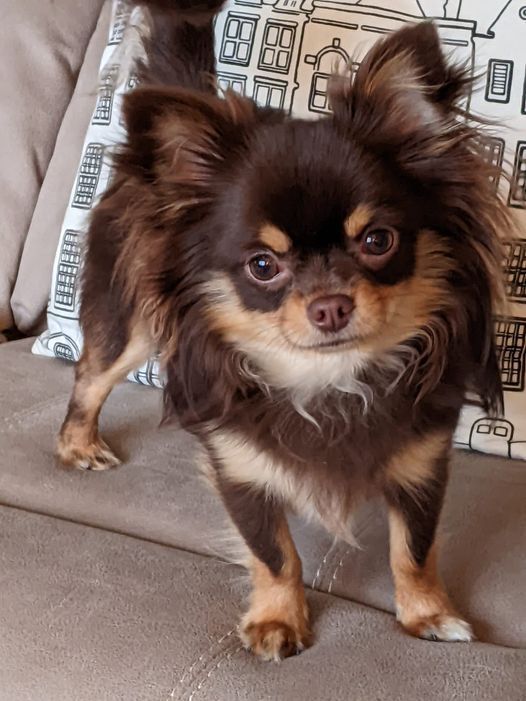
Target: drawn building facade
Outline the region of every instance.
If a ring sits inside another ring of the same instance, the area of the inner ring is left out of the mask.
[[[329,111],[327,92],[329,77],[335,70],[351,63],[357,46],[363,52],[382,35],[400,28],[405,23],[425,16],[416,0],[407,0],[405,12],[389,9],[389,3],[343,3],[332,0],[235,0],[217,20],[216,32],[219,81],[222,88],[231,88],[251,97],[264,106],[280,107],[293,112],[298,116],[315,118]],[[474,53],[474,21],[445,17],[437,21],[443,41],[457,60],[472,64]]]
[[[526,132],[526,62],[524,51],[526,44],[526,0],[508,0],[508,2],[486,4],[494,7],[494,17],[489,22],[486,8],[485,21],[477,21],[474,34],[475,48],[475,69],[486,77],[483,89],[473,95],[472,106],[475,111],[488,116],[507,127],[501,134],[505,134],[503,152],[499,157],[512,165],[513,169],[511,184],[502,183],[507,190],[508,205],[516,209],[526,209],[526,142],[523,137]],[[510,41],[510,37],[522,36],[522,41],[515,40]]]

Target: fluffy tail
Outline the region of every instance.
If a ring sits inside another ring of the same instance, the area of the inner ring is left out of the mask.
[[[210,92],[214,91],[215,63],[213,21],[215,15],[222,7],[224,0],[135,0],[135,4],[141,6],[145,11],[148,26],[143,39],[145,59],[138,64],[141,84],[185,87]]]

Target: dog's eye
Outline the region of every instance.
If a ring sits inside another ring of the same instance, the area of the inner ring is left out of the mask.
[[[395,230],[387,229],[376,229],[368,231],[364,234],[361,243],[361,252],[366,255],[371,256],[383,256],[392,250],[397,241]]]
[[[265,253],[263,254],[259,254],[250,259],[248,263],[248,269],[252,277],[258,281],[263,282],[267,282],[272,280],[280,274],[281,270],[278,261],[270,254]]]

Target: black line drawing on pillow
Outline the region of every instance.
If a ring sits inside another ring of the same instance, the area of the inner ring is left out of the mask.
[[[503,390],[510,392],[522,392],[525,387],[526,324],[526,319],[518,317],[497,317],[495,324],[496,344],[498,357],[501,370]]]
[[[500,178],[500,174],[499,170],[503,163],[504,154],[506,145],[504,139],[499,137],[486,137],[480,141],[480,147],[483,155],[487,162],[496,167],[495,175],[491,176],[491,178],[496,188],[499,186]]]
[[[288,73],[292,59],[295,37],[298,26],[297,22],[292,22],[288,20],[276,21],[278,20],[268,20],[265,25],[259,56],[258,68],[269,72],[282,73]]]
[[[116,4],[112,25],[110,31],[110,38],[108,44],[110,46],[121,43],[130,17],[131,11],[130,7],[125,0],[119,0]]]
[[[80,267],[81,257],[81,248],[79,242],[80,232],[68,229],[65,233],[62,241],[55,283],[54,296],[54,306],[59,310],[75,312],[75,298],[77,283],[77,279]]]
[[[221,91],[225,91],[229,89],[233,90],[241,95],[246,95],[246,76],[238,74],[226,72],[218,72],[217,75],[218,85]]]
[[[505,60],[489,59],[486,82],[485,98],[487,102],[509,103],[510,101],[513,76],[514,62],[509,60]]]
[[[287,88],[287,82],[269,78],[254,77],[254,84],[253,98],[262,106],[283,109],[285,105],[285,99]]]
[[[105,146],[100,143],[96,143],[92,142],[87,145],[79,170],[78,178],[72,202],[72,207],[84,209],[90,209],[94,200],[102,169],[103,161],[103,157]]]
[[[512,423],[505,419],[499,419],[481,418],[474,422],[471,428],[468,443],[468,447],[473,450],[484,451],[488,449],[488,442],[491,441],[494,452],[511,457],[511,447],[515,429]]]
[[[250,63],[254,41],[254,37],[259,17],[232,12],[227,17],[223,38],[220,49],[220,60],[226,64],[232,64],[242,66],[248,66]]]
[[[81,351],[79,345],[68,335],[61,331],[62,332],[51,333],[46,340],[48,348],[50,349],[57,358],[76,361],[80,358]]]
[[[115,83],[119,70],[119,65],[111,65],[104,73],[101,80],[101,84],[99,89],[99,93],[94,115],[92,120],[92,124],[97,125],[109,125],[111,121],[114,100],[115,88]]]
[[[133,372],[134,379],[140,384],[154,387],[160,385],[160,378],[158,372],[158,360],[159,356],[155,355],[148,360],[146,364]]]
[[[526,239],[513,239],[504,242],[504,246],[506,258],[504,269],[505,276],[506,292],[507,297],[512,301],[516,303],[526,304]]]
[[[526,208],[526,141],[517,141],[513,173],[508,202],[511,207]]]

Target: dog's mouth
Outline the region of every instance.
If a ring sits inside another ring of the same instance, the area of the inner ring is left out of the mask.
[[[287,342],[297,350],[330,353],[350,349],[360,340],[355,336],[351,336],[343,338],[335,338],[328,340],[304,344],[296,342],[285,335]]]

